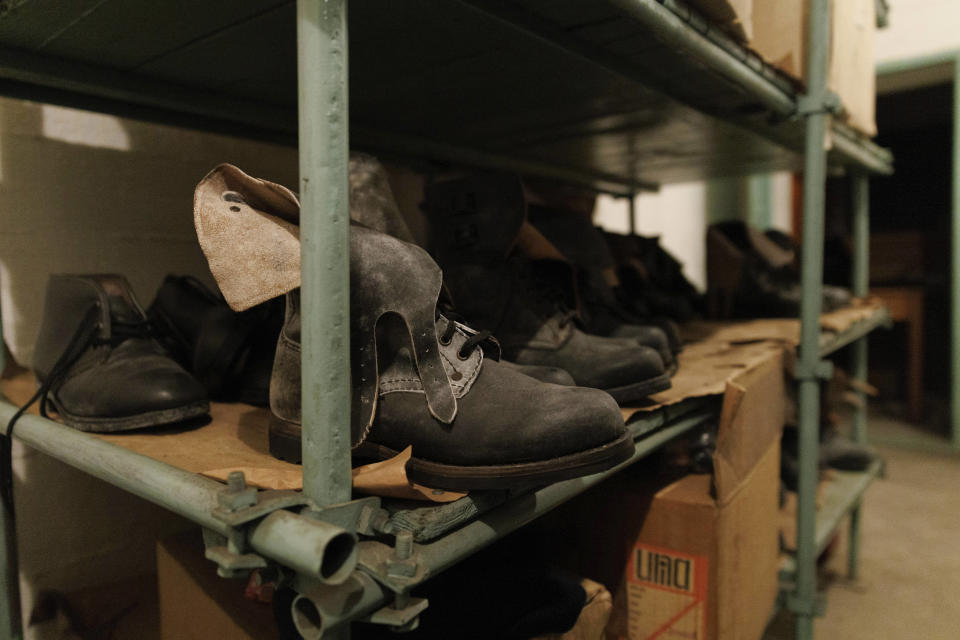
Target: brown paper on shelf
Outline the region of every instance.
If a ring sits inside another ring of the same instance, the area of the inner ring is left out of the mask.
[[[692,398],[710,396],[718,396],[724,393],[729,381],[780,354],[784,348],[780,342],[763,341],[739,344],[711,340],[685,345],[678,357],[678,371],[672,379],[671,389],[650,396],[653,404],[642,407],[621,408],[624,419],[628,420],[638,412],[647,412]]]
[[[794,349],[800,342],[800,320],[790,318],[773,318],[730,321],[703,321],[687,323],[680,327],[686,344],[678,356],[678,371],[671,381],[671,389],[650,396],[651,404],[640,407],[624,407],[620,410],[626,422],[639,412],[647,412],[691,398],[722,395],[729,381],[780,353],[785,348]],[[883,307],[876,298],[856,299],[848,306],[821,316],[821,329],[826,332],[839,333],[870,317]]]
[[[770,318],[762,319],[727,321],[701,321],[688,323],[681,326],[684,339],[693,342],[709,341],[714,342],[741,343],[755,342],[764,340],[777,341],[796,347],[800,341],[800,320],[795,318]],[[882,304],[875,298],[856,299],[848,306],[822,315],[820,321],[821,330],[831,333],[839,333],[870,317],[882,308]]]
[[[178,468],[223,482],[231,471],[243,471],[249,485],[264,489],[287,490],[302,490],[302,466],[276,459],[269,454],[268,434],[269,410],[238,403],[224,403],[212,402],[209,422],[162,426],[121,433],[90,435]],[[432,489],[413,485],[406,478],[405,465],[410,456],[409,449],[393,459],[354,469],[354,488],[362,493],[403,497],[411,499],[449,502],[465,495],[443,491],[435,495]],[[21,405],[31,397],[36,387],[31,373],[24,371],[13,377],[2,381],[1,390],[14,405]],[[29,413],[38,414],[38,408],[34,404]],[[376,473],[369,471],[368,467],[377,467]]]
[[[406,464],[412,456],[412,447],[410,445],[393,458],[359,467],[353,469],[353,486],[356,491],[367,494],[414,500],[428,500],[434,502],[451,502],[466,496],[466,493],[447,491],[439,489],[433,489],[411,482],[406,475]]]

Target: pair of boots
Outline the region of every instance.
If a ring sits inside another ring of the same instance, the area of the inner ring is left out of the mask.
[[[762,232],[739,221],[711,224],[707,234],[708,313],[715,318],[799,317],[801,296],[799,261],[799,249],[788,235],[774,230]],[[850,303],[851,293],[842,287],[823,286],[822,308],[827,313]]]
[[[422,207],[428,215],[433,231],[432,247],[458,310],[476,324],[493,332],[501,342],[505,357],[520,363],[552,365],[568,370],[578,385],[604,389],[622,404],[642,402],[649,395],[668,388],[675,360],[667,337],[659,327],[634,325],[616,318],[602,328],[603,336],[590,333],[576,279],[578,273],[565,254],[529,224],[523,185],[517,177],[505,174],[484,174],[428,185]]]
[[[48,281],[43,319],[36,345],[34,367],[40,386],[36,399],[42,398],[41,411],[45,414],[51,404],[67,424],[84,431],[113,432],[167,424],[205,415],[209,409],[207,398],[238,401],[264,406],[268,403],[269,381],[283,313],[281,300],[271,300],[239,314],[231,310],[221,297],[190,276],[167,276],[151,306],[144,312],[125,277],[115,274],[87,275],[53,275]]]
[[[629,458],[634,447],[615,402],[601,390],[544,383],[501,361],[499,346],[487,331],[476,331],[445,313],[439,306],[444,276],[423,248],[352,221],[350,231],[352,421],[351,440],[355,456],[384,459],[412,444],[414,454],[406,469],[411,480],[432,486],[458,490],[507,487],[528,483],[545,483],[603,470]],[[234,166],[220,165],[202,180],[195,193],[195,221],[201,246],[227,302],[238,311],[280,295],[286,295],[286,318],[277,346],[270,391],[271,420],[270,429],[271,450],[282,457],[299,459],[301,427],[300,288],[299,202],[295,194],[284,187],[246,175]],[[403,225],[382,169],[368,158],[355,158],[351,165],[351,211],[354,218],[403,235]]]

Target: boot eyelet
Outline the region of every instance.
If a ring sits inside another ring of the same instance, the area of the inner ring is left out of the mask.
[[[448,346],[450,345],[452,341],[452,337],[448,339],[444,340],[443,336],[440,336],[438,339],[439,344],[442,346]]]
[[[462,361],[465,361],[469,359],[470,355],[470,354],[465,355],[458,349],[456,354],[458,359]]]

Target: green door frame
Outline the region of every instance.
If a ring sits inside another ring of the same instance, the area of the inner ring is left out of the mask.
[[[960,452],[960,50],[952,50],[939,53],[893,61],[877,65],[878,90],[886,77],[888,80],[899,74],[926,72],[934,82],[944,80],[953,82],[953,124],[951,182],[951,289],[950,312],[951,335],[950,356],[951,385],[950,390],[951,418],[951,448]]]

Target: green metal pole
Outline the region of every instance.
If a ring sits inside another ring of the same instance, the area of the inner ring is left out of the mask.
[[[21,604],[19,586],[18,554],[15,521],[12,514],[0,505],[0,556],[0,591],[0,637],[18,639],[22,637]],[[6,365],[5,356],[5,345],[2,328],[2,313],[0,313],[0,374],[4,371]],[[7,452],[12,452],[13,442],[8,443]],[[5,460],[3,464],[12,464],[12,460]]]
[[[796,586],[789,605],[796,615],[796,636],[798,640],[810,640],[813,636],[816,594],[816,543],[815,538],[816,510],[815,499],[818,477],[820,378],[823,367],[819,354],[820,318],[822,301],[823,245],[826,160],[825,137],[828,117],[825,112],[826,93],[827,57],[829,37],[829,0],[811,0],[809,20],[808,85],[804,169],[803,206],[801,333],[800,353],[796,369],[799,387],[799,469],[798,492]]]
[[[857,170],[851,177],[853,220],[853,243],[854,255],[852,281],[852,290],[855,296],[861,297],[868,294],[869,284],[869,179],[867,173]],[[860,546],[862,505],[859,501],[851,511],[848,548],[848,577],[852,580],[857,579]],[[865,336],[853,344],[853,356],[852,369],[853,379],[862,382],[867,382],[868,338]],[[866,393],[857,390],[860,402],[853,412],[853,441],[864,445],[867,440],[867,428]]]
[[[302,316],[302,417],[303,491],[320,506],[347,502],[351,497],[350,387],[349,352],[349,238],[347,32],[347,8],[345,0],[297,0],[301,222]]]
[[[952,214],[951,237],[951,282],[952,286],[950,320],[952,329],[951,336],[951,440],[954,450],[960,450],[960,57],[954,62],[953,95],[953,138],[952,161]]]

